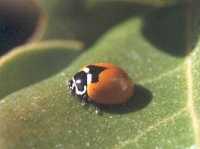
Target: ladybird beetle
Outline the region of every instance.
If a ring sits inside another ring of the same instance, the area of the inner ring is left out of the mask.
[[[101,105],[111,105],[122,104],[127,103],[129,97],[133,95],[133,83],[129,77],[128,77],[127,73],[117,66],[114,65],[110,63],[96,63],[98,64],[94,64],[88,65],[83,68],[73,76],[72,80],[68,81],[69,88],[73,96],[77,96],[84,102],[89,102]]]

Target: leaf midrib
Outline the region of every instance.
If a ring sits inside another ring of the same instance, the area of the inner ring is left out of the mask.
[[[192,11],[193,13],[193,8],[192,8],[194,4],[192,0],[186,0],[185,8],[186,26],[186,32],[185,30],[186,36],[186,54],[189,54],[189,55],[186,59],[186,64],[185,62],[186,68],[185,66],[186,71],[185,75],[186,79],[187,91],[187,105],[186,105],[188,113],[189,113],[191,118],[194,135],[195,142],[197,146],[197,148],[200,148],[200,132],[199,130],[200,126],[199,121],[197,116],[197,112],[195,110],[194,102],[193,87],[193,81],[194,83],[193,77],[192,66],[194,65],[192,59],[194,55],[194,58],[196,54],[195,53],[198,48],[192,52],[192,20],[193,16]],[[191,53],[193,54],[190,55],[190,52]],[[198,47],[198,44],[197,45]]]
[[[187,90],[187,105],[186,105],[188,113],[190,114],[191,119],[194,133],[195,141],[198,147],[199,146],[200,148],[200,136],[199,127],[200,127],[198,122],[199,122],[196,111],[195,110],[194,102],[193,89],[193,83],[194,79],[193,81],[192,70],[192,59],[193,58],[189,57],[186,62],[186,74],[185,72],[186,76]]]

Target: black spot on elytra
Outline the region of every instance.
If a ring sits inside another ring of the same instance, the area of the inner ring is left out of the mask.
[[[99,74],[107,68],[99,66],[93,65],[88,65],[87,68],[89,68],[89,73],[92,74],[92,83],[98,82]]]

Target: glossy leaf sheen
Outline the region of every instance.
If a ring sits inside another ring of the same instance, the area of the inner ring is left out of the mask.
[[[74,149],[83,148],[106,148],[110,149],[129,148],[167,148],[171,149],[188,148],[194,148],[198,146],[200,138],[199,129],[200,102],[199,97],[199,91],[200,85],[198,80],[200,76],[199,70],[200,68],[200,49],[198,43],[192,48],[190,46],[189,39],[177,38],[182,36],[183,31],[185,36],[189,36],[188,26],[180,25],[180,22],[187,22],[187,17],[184,16],[184,8],[180,6],[155,12],[144,17],[135,17],[131,18],[107,32],[96,44],[78,58],[73,60],[65,69],[35,84],[31,84],[23,89],[9,95],[1,100],[0,107],[0,144],[1,148],[13,148],[17,149],[38,148],[70,148]],[[94,107],[90,106],[83,107],[74,97],[71,97],[66,88],[66,81],[85,64],[95,63],[97,62],[111,62],[120,66],[126,71],[136,84],[135,95],[131,98],[127,106],[112,107],[104,109],[103,114],[99,115],[95,114]],[[155,32],[151,25],[165,26],[164,32]],[[162,17],[167,22],[174,22],[174,29],[169,25],[162,24],[163,22]],[[18,56],[21,60],[26,58],[27,63],[31,63],[26,54]],[[166,37],[165,31],[172,34],[177,30],[177,36]],[[14,60],[7,67],[14,68],[16,64]],[[40,50],[36,50],[34,54],[39,54]],[[163,44],[163,39],[170,39],[165,42]],[[177,48],[178,46],[180,51],[174,52]],[[187,55],[188,48],[192,49]],[[175,44],[170,38],[176,40]]]

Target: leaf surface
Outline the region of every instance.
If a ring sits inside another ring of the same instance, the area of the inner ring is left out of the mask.
[[[31,85],[2,99],[0,105],[0,146],[3,148],[17,148],[21,149],[32,148],[107,148],[118,149],[139,148],[170,148],[174,149],[191,148],[198,148],[200,138],[199,125],[200,105],[199,92],[200,85],[198,80],[200,76],[199,70],[200,68],[200,46],[198,40],[198,20],[190,21],[187,17],[197,16],[196,9],[186,9],[187,7],[180,5],[175,7],[158,10],[143,17],[132,17],[110,30],[92,47],[78,58],[73,61],[59,73],[53,75],[47,79]],[[66,88],[66,81],[84,65],[97,62],[111,62],[120,66],[125,70],[134,81],[136,85],[135,90],[135,95],[131,97],[127,106],[122,106],[103,108],[103,115],[96,115],[92,106],[87,106],[83,107],[76,98],[71,96]],[[163,32],[156,32],[156,26],[159,31],[163,26]],[[28,58],[26,63],[30,62]]]

